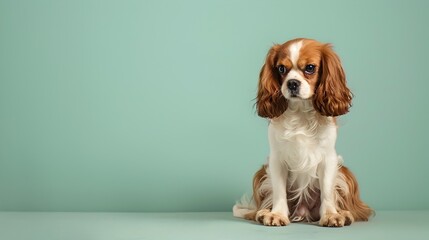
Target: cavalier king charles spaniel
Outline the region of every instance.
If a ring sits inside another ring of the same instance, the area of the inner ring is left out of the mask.
[[[258,115],[269,119],[268,133],[270,152],[267,163],[253,176],[253,200],[246,200],[245,197],[232,208],[234,216],[256,221],[267,226],[285,226],[291,222],[318,222],[320,226],[337,227],[349,225],[355,221],[367,221],[373,212],[360,198],[358,185],[355,177],[342,163],[342,159],[335,150],[338,124],[336,118],[341,115],[346,114],[351,106],[352,94],[346,84],[346,77],[339,58],[333,50],[330,44],[325,44],[309,39],[300,38],[292,40],[280,45],[274,45],[269,51],[260,73],[256,105]]]

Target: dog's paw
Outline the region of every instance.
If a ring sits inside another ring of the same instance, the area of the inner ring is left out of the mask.
[[[339,211],[339,214],[343,216],[344,218],[345,216],[345,224],[343,225],[347,226],[351,225],[354,221],[354,217],[353,216],[349,211],[346,211],[342,210],[344,211]]]
[[[288,217],[278,213],[274,213],[267,209],[262,209],[257,212],[255,217],[256,221],[257,221],[266,226],[285,226],[289,224],[290,222],[288,218]]]
[[[352,215],[349,211],[341,211],[338,213],[327,213],[320,219],[319,223],[321,226],[328,227],[340,227],[347,226],[354,222],[354,219]]]

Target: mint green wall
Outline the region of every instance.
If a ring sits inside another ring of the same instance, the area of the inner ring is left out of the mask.
[[[307,37],[333,43],[344,64],[350,86],[356,97],[350,114],[342,118],[338,147],[347,165],[355,172],[361,185],[362,197],[375,209],[429,209],[428,104],[429,1],[196,1],[34,1],[0,0],[0,210],[97,211],[219,211],[229,210],[237,198],[250,189],[252,175],[265,160],[268,150],[266,135],[267,122],[255,115],[253,106],[259,71],[267,51],[273,43],[281,43],[294,37]]]

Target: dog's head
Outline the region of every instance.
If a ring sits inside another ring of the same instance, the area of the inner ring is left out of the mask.
[[[265,63],[261,69],[256,102],[257,111],[259,116],[269,118],[274,118],[279,116],[286,111],[289,102],[292,101],[312,100],[314,109],[324,116],[338,116],[347,113],[351,105],[352,95],[346,84],[345,74],[338,56],[334,52],[330,44],[323,44],[314,40],[301,38],[289,41],[281,45],[274,45],[268,52]]]

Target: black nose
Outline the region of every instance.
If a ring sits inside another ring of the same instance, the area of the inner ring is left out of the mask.
[[[287,81],[287,85],[288,89],[292,92],[290,93],[297,94],[299,91],[299,89],[301,82],[295,79],[291,79]]]

